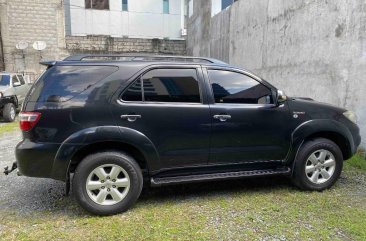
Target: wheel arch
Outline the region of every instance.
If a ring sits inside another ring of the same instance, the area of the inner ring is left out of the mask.
[[[353,139],[351,134],[349,130],[341,123],[334,120],[310,120],[312,121],[305,122],[296,128],[292,134],[292,147],[290,152],[285,161],[288,163],[294,162],[299,151],[302,145],[308,140],[316,138],[325,138],[330,140],[337,144],[342,151],[343,159],[346,160],[350,158],[354,152],[353,147],[354,149]]]
[[[160,163],[158,154],[154,145],[147,137],[138,131],[123,127],[113,126],[98,126],[100,127],[95,127],[84,129],[73,134],[64,141],[60,146],[55,157],[52,168],[52,178],[59,180],[66,181],[71,170],[71,173],[84,157],[89,154],[104,150],[124,151],[136,159],[141,168],[150,171],[159,167]]]
[[[148,168],[147,160],[143,152],[136,147],[130,144],[122,142],[114,141],[101,141],[103,142],[98,142],[87,145],[84,146],[74,153],[69,164],[68,171],[71,173],[73,173],[80,162],[88,155],[104,151],[111,151],[124,152],[134,158],[137,163],[143,172],[143,174],[148,174],[149,166]]]

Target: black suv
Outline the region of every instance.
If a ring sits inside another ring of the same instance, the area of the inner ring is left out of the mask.
[[[48,65],[48,69],[35,83],[27,96],[20,115],[20,124],[24,139],[16,146],[16,158],[20,173],[27,176],[52,178],[70,183],[70,174],[73,174],[72,183],[73,192],[81,206],[94,214],[109,215],[127,210],[138,198],[143,187],[259,176],[286,175],[300,188],[310,190],[322,190],[331,187],[340,176],[343,162],[354,154],[361,140],[353,112],[304,98],[287,97],[268,82],[247,71],[235,68],[215,59],[171,56],[80,55],[68,57],[63,61],[42,63]]]

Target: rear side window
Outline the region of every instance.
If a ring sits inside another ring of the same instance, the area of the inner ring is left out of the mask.
[[[142,101],[142,87],[141,82],[142,81],[138,80],[136,82],[131,85],[123,95],[122,98],[125,101]]]
[[[154,69],[143,75],[140,80],[138,80],[127,89],[122,96],[123,101],[141,101],[141,99],[146,102],[167,102],[190,103],[199,103],[201,102],[199,86],[197,74],[195,69]]]
[[[112,66],[53,66],[43,74],[37,82],[32,90],[29,101],[34,102],[63,102],[68,100],[91,87],[99,81],[105,78],[117,70],[119,68]]]

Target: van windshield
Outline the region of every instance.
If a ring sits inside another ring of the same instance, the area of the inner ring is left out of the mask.
[[[9,86],[10,84],[10,76],[8,75],[0,75],[0,86]]]

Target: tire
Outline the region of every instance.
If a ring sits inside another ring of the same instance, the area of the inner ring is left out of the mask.
[[[77,201],[84,209],[93,214],[100,215],[111,215],[123,212],[130,208],[136,201],[140,195],[143,185],[143,181],[142,172],[139,166],[132,157],[120,152],[111,151],[107,151],[89,155],[83,159],[76,169],[73,178],[73,191]],[[112,168],[116,168],[117,172],[120,173],[116,175],[112,173]],[[104,176],[101,169],[104,169]],[[101,198],[97,198],[99,194]]]
[[[317,139],[310,140],[304,143],[299,152],[295,160],[292,180],[295,185],[301,189],[306,190],[320,191],[331,188],[338,179],[341,173],[343,166],[343,156],[339,146],[332,141],[324,138],[315,138]]]
[[[12,103],[7,103],[9,104],[5,104],[5,106],[3,108],[3,112],[2,114],[4,121],[9,122],[11,122],[15,121],[16,111],[15,105]]]

